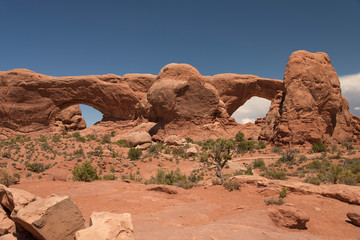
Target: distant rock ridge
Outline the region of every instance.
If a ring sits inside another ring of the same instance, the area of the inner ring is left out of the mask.
[[[272,100],[270,109],[264,120],[257,123],[261,128],[260,138],[282,144],[290,143],[299,144],[321,140],[327,142],[356,141],[360,140],[360,119],[350,114],[347,100],[342,97],[339,80],[326,53],[310,53],[306,51],[297,51],[290,56],[284,76],[284,81],[257,77],[253,75],[244,75],[227,73],[210,76],[203,76],[193,67],[187,64],[169,64],[162,68],[159,75],[145,74],[129,74],[118,76],[113,74],[65,77],[53,77],[40,74],[24,69],[17,69],[0,72],[0,127],[4,133],[15,132],[26,133],[49,129],[54,124],[70,130],[79,130],[86,127],[76,105],[85,104],[93,107],[103,113],[103,121],[112,121],[155,122],[160,130],[152,134],[159,135],[154,139],[164,139],[178,128],[194,134],[211,125],[215,136],[223,135],[237,125],[231,115],[251,97],[256,96]],[[199,126],[196,131],[190,131],[194,126]],[[71,111],[66,109],[71,106],[75,106]]]

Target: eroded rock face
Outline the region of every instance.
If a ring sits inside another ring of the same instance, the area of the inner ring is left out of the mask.
[[[360,131],[360,120],[349,113],[349,106],[346,100],[341,94],[340,83],[336,72],[331,65],[330,59],[326,53],[312,53],[305,51],[297,51],[292,54],[288,61],[284,77],[285,90],[276,96],[265,119],[265,123],[261,133],[261,138],[282,143],[289,143],[300,144],[307,142],[313,143],[319,141],[331,142],[335,140],[339,142],[353,140],[354,136],[359,139]]]

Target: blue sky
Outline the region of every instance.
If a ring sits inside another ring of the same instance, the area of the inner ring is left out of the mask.
[[[350,109],[353,114],[360,115],[360,101],[357,97],[360,93],[360,60],[360,0],[336,1],[314,0],[290,1],[281,0],[275,1],[249,1],[211,0],[153,1],[67,0],[0,0],[0,71],[16,68],[25,68],[41,73],[56,76],[114,73],[120,75],[128,73],[148,73],[157,74],[163,66],[171,62],[189,63],[198,69],[204,76],[227,72],[258,75],[264,77],[282,79],[288,57],[294,51],[302,49],[313,52],[322,51],[328,53],[339,76],[347,79],[344,84],[349,84],[347,92],[343,92],[350,102]],[[254,119],[256,114],[263,118],[267,110],[257,108],[262,100],[256,100],[247,107],[248,116],[240,111],[238,118]],[[86,117],[88,124],[93,117]],[[90,111],[84,108],[84,116]]]

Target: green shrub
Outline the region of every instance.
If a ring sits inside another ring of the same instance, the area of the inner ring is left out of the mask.
[[[79,149],[74,151],[73,153],[74,157],[79,158],[85,156],[84,153],[83,149],[81,148]]]
[[[299,151],[296,149],[288,149],[283,153],[281,153],[281,157],[282,156],[279,160],[284,163],[289,164],[290,164],[294,163],[297,155]]]
[[[77,141],[84,142],[86,141],[86,138],[81,136],[79,132],[75,132],[72,134],[72,138],[73,136]]]
[[[51,167],[49,166],[51,165],[45,165],[42,163],[35,162],[33,163],[27,163],[26,166],[29,171],[37,173],[43,172]]]
[[[103,178],[105,180],[116,180],[117,179],[115,175],[111,174],[106,174],[108,175],[104,175]]]
[[[102,137],[102,141],[100,142],[105,143],[110,143],[111,141],[111,136],[109,134],[106,134]]]
[[[272,150],[272,153],[280,154],[282,151],[282,149],[278,147],[274,147]]]
[[[281,191],[279,193],[279,197],[281,198],[285,198],[287,195],[287,188],[283,187],[282,187]]]
[[[322,181],[318,176],[307,176],[305,180],[306,183],[308,183],[316,185],[320,185]]]
[[[237,146],[237,153],[242,153],[242,154],[255,149],[255,142],[253,141],[248,141],[244,140],[240,142],[239,142]]]
[[[344,146],[347,150],[351,150],[354,149],[353,144],[353,143],[345,141],[343,143],[342,141],[342,146]]]
[[[194,186],[193,182],[189,181],[186,175],[181,174],[180,170],[176,169],[175,171],[165,172],[164,170],[160,169],[159,168],[156,175],[151,177],[152,178],[145,183],[150,184],[156,184],[173,185],[181,187],[186,189],[191,188]]]
[[[147,149],[147,153],[151,155],[153,154],[157,154],[161,153],[161,152],[165,147],[162,143],[158,143],[154,145],[152,145]]]
[[[263,141],[259,141],[257,147],[259,149],[265,149],[266,147],[265,143]]]
[[[212,185],[222,185],[222,180],[218,178],[213,178],[212,181]]]
[[[263,159],[256,159],[253,164],[254,164],[254,169],[258,168],[261,169],[265,167],[265,163]]]
[[[118,146],[123,147],[130,147],[127,142],[123,139],[121,139],[116,142]]]
[[[223,184],[224,188],[225,188],[230,191],[236,190],[240,190],[240,183],[235,181],[227,181],[229,182],[224,182]]]
[[[6,151],[1,154],[3,156],[1,157],[7,158],[11,158],[11,154],[10,151]]]
[[[328,146],[323,143],[324,142],[318,141],[320,142],[314,143],[312,145],[312,151],[316,153],[325,152],[326,152]]]
[[[244,141],[244,132],[243,134],[240,130],[236,135],[235,138],[237,142],[241,142]]]
[[[265,204],[268,205],[280,205],[284,204],[284,202],[283,198],[266,198],[268,199],[264,199]]]
[[[128,152],[128,158],[132,159],[130,160],[135,160],[139,159],[142,154],[142,151],[139,149],[134,148],[130,148]]]
[[[86,138],[88,141],[95,140],[96,140],[96,136],[92,134],[88,134],[87,136],[86,134]]]
[[[186,154],[186,150],[182,147],[177,147],[179,148],[172,148],[172,154],[175,155],[179,156],[185,159],[189,157],[187,153]]]
[[[286,180],[287,179],[286,174],[284,171],[272,169],[267,169],[264,173],[260,174],[263,176],[270,179],[282,180]]]
[[[42,142],[47,142],[47,137],[42,135],[39,137],[39,141]]]
[[[19,177],[9,175],[6,171],[0,171],[0,184],[2,184],[6,186],[6,187],[10,187],[8,186],[18,183],[20,179],[20,174]]]
[[[99,178],[99,177],[96,170],[91,164],[90,162],[86,161],[80,166],[75,166],[72,172],[74,181],[82,181],[89,182],[100,179]]]
[[[103,153],[103,150],[101,146],[97,146],[94,150],[95,151],[91,151],[87,153],[88,155],[93,156],[101,157]]]
[[[60,136],[56,135],[55,134],[52,138],[52,142],[56,143],[60,142]]]
[[[185,139],[187,143],[194,143],[194,140],[189,137],[186,137]]]

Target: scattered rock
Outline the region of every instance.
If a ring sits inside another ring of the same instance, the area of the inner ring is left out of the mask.
[[[142,143],[144,144],[137,145],[136,148],[138,149],[145,150],[149,148],[151,145],[152,147],[152,143]]]
[[[20,209],[13,218],[18,223],[33,235],[36,239],[59,239],[70,240],[74,239],[75,233],[79,230],[84,228],[84,220],[80,211],[71,199],[67,196],[59,197],[58,196],[38,200],[30,203],[26,206]]]
[[[283,226],[288,228],[305,229],[306,229],[306,223],[310,220],[307,214],[303,211],[290,206],[279,206],[277,207],[273,207],[267,210],[268,215],[274,223],[278,226]]]
[[[0,207],[0,236],[10,233],[16,232],[15,231],[15,224],[8,216],[1,206]]]
[[[55,121],[54,125],[62,126],[66,130],[81,130],[86,128],[86,123],[82,115],[79,105],[73,105],[63,110],[56,116],[55,117],[54,121]],[[61,122],[62,124],[58,123]]]
[[[189,156],[193,156],[197,154],[198,152],[197,148],[195,147],[191,147],[187,149],[186,152]]]
[[[38,199],[39,198],[30,193],[20,189],[10,188],[5,187],[7,186],[1,185],[0,186],[0,204],[7,209],[12,212],[15,208],[15,212],[19,209]]]
[[[360,214],[355,212],[349,212],[348,211],[347,216],[351,221],[353,224],[359,227],[360,227]]]
[[[177,135],[172,135],[168,136],[165,140],[164,143],[168,145],[173,145],[178,146],[183,145],[183,143],[179,138]]]
[[[138,145],[140,145],[146,143],[151,143],[152,141],[151,136],[149,133],[145,132],[132,132],[134,133],[130,133],[125,139],[125,140],[129,145],[131,147],[135,147]]]
[[[134,238],[133,226],[130,213],[118,214],[106,212],[93,212],[90,218],[90,227],[76,232],[75,239],[78,240],[90,240],[88,239],[97,240],[133,240]]]

